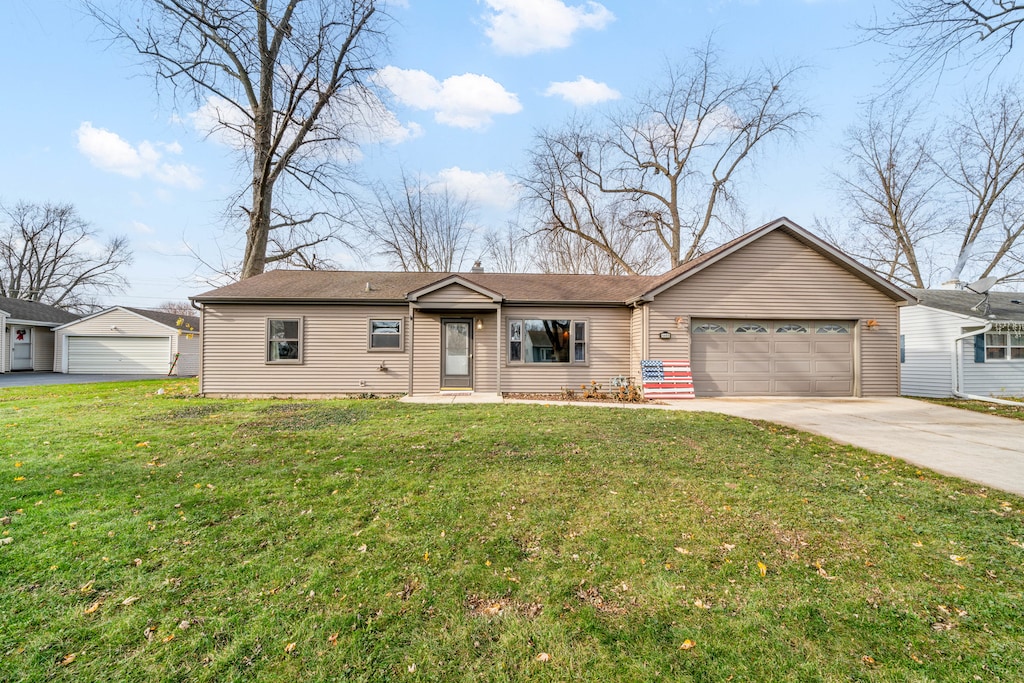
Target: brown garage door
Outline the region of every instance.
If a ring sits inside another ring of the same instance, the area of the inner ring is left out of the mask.
[[[691,322],[691,361],[696,396],[852,396],[854,387],[853,336],[854,323],[850,321],[816,320],[760,320],[702,319]]]

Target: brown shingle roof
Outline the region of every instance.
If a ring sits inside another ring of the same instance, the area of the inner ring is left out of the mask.
[[[199,316],[183,315],[161,311],[128,307],[124,307],[125,309],[152,320],[170,327],[178,327],[177,322],[180,318],[183,322],[181,328],[195,330],[199,330]]]
[[[641,293],[659,278],[638,276],[540,274],[458,273],[423,273],[356,271],[300,271],[276,270],[195,296],[195,301],[368,301],[405,301],[407,294],[454,275],[465,281],[501,294],[507,302],[538,303],[542,302],[621,303]]]

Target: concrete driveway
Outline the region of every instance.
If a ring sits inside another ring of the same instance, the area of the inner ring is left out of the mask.
[[[745,418],[775,422],[891,456],[940,472],[1024,496],[1024,422],[905,398],[880,398],[876,399],[703,399],[671,402],[674,409],[717,412]]]
[[[167,375],[81,374],[73,374],[46,372],[11,372],[0,374],[0,388],[45,385],[68,384],[77,384],[155,379],[168,379]]]

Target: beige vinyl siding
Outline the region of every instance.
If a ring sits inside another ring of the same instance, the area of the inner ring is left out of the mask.
[[[49,372],[53,370],[54,366],[54,349],[55,335],[50,328],[42,327],[32,327],[33,365],[33,370],[39,372]]]
[[[636,307],[631,310],[630,323],[630,367],[629,374],[633,382],[638,385],[642,384],[641,361],[645,359],[644,350],[645,330],[644,319],[647,311],[647,307]]]
[[[493,306],[493,301],[491,297],[482,295],[459,284],[453,283],[418,298],[416,302],[422,305],[429,305],[434,308],[445,306],[466,305],[481,305],[485,304]]]
[[[10,353],[10,347],[8,341],[7,321],[8,319],[6,315],[0,315],[0,373],[4,373],[8,372],[9,359]]]
[[[368,393],[383,394],[404,394],[408,387],[408,310],[406,306],[368,305],[293,305],[208,303],[203,307],[201,343],[202,347],[201,390],[206,395],[319,395]],[[266,322],[268,318],[302,318],[301,363],[266,363]],[[368,322],[370,318],[400,318],[404,320],[405,352],[368,352]],[[378,369],[383,361],[386,371]]]
[[[441,333],[440,314],[415,311],[415,336],[414,343],[415,347],[413,387],[413,394],[425,394],[438,393],[440,389],[440,356],[441,352],[440,341]]]
[[[526,392],[557,393],[564,387],[578,389],[582,385],[589,385],[592,379],[608,389],[612,376],[630,375],[630,338],[631,310],[623,306],[614,308],[594,307],[545,307],[505,306],[502,310],[503,323],[502,336],[502,392]],[[557,319],[586,320],[588,329],[587,352],[588,364],[509,363],[507,359],[508,319]]]
[[[859,321],[855,354],[857,393],[864,396],[898,396],[899,386],[898,324],[896,303],[880,291],[781,231],[774,231],[751,243],[658,295],[649,306],[648,340],[651,359],[689,359],[690,323],[693,318],[781,319],[804,320],[823,319]],[[672,339],[662,340],[657,336],[663,330],[672,332]],[[867,320],[878,323],[868,328]],[[677,327],[676,318],[683,318]]]
[[[497,337],[497,313],[477,313],[474,317],[482,322],[483,328],[479,330],[473,329],[474,365],[474,390],[487,393],[494,393],[498,392],[497,381],[497,368],[499,343]]]

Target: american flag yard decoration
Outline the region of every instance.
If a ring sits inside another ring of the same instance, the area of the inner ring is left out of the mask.
[[[692,375],[689,362],[685,360],[642,360],[641,365],[644,396],[650,398],[677,399],[691,399],[695,398]]]

